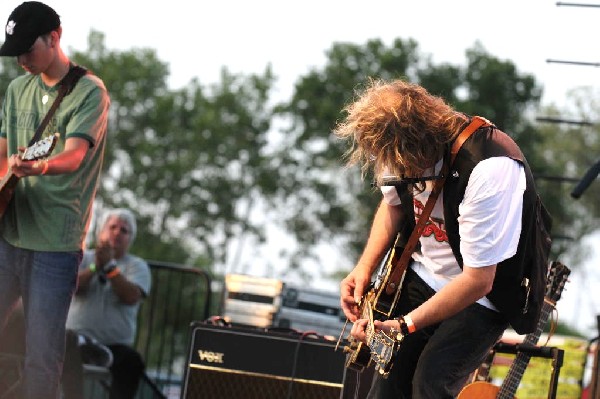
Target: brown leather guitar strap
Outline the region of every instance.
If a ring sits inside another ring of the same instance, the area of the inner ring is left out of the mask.
[[[412,255],[421,236],[429,216],[444,185],[445,180],[457,154],[463,144],[475,131],[481,127],[491,125],[489,121],[484,118],[475,115],[469,125],[459,134],[453,143],[450,154],[450,159],[445,158],[441,173],[441,178],[436,181],[423,210],[407,242],[401,255],[392,271],[386,287],[386,294],[392,295],[399,285]]]

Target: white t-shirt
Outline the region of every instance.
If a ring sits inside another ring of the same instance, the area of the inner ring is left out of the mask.
[[[526,188],[525,173],[521,164],[507,157],[492,157],[477,163],[470,176],[463,200],[459,205],[459,221],[460,248],[464,265],[471,267],[483,267],[493,265],[511,257],[516,253],[521,230],[523,194]],[[438,198],[420,239],[421,249],[412,254],[414,261],[411,268],[428,284],[437,292],[462,271],[454,256],[447,237],[444,221],[442,191]],[[425,191],[416,195],[414,199],[415,219],[419,217],[431,192],[434,181],[427,181]],[[390,205],[400,205],[400,199],[394,186],[384,185],[381,189],[384,201]],[[487,298],[483,297],[477,302],[491,309],[496,309]],[[425,175],[438,174],[442,164],[441,160],[435,165],[435,171],[426,171]]]

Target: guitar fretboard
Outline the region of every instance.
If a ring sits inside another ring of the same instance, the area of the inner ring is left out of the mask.
[[[529,363],[531,356],[523,352],[518,352],[508,373],[505,378],[497,397],[499,399],[510,399],[514,398],[522,377]],[[545,301],[541,312],[540,321],[535,332],[527,335],[523,341],[524,344],[531,345],[536,345],[546,325],[553,307]]]
[[[527,335],[523,341],[523,344],[531,346],[537,345],[539,339],[550,317],[550,315],[561,296],[562,290],[570,272],[569,268],[564,265],[561,262],[555,261],[551,264],[548,280],[548,285],[536,331]],[[531,355],[523,352],[518,352],[498,393],[497,398],[504,399],[510,399],[514,398],[522,377],[530,361]]]

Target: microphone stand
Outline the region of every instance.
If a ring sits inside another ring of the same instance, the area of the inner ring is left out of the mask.
[[[572,198],[578,199],[592,182],[595,180],[600,172],[600,160],[598,160],[595,165],[592,166],[585,174],[581,180],[573,190],[571,193]]]

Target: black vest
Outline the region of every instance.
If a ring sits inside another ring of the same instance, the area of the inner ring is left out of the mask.
[[[514,141],[506,134],[494,127],[484,127],[475,132],[463,145],[459,151],[445,183],[443,192],[444,220],[447,234],[451,248],[461,268],[464,263],[460,251],[460,242],[458,220],[458,207],[464,196],[470,175],[477,164],[484,159],[499,156],[507,156],[521,163],[524,167],[526,179],[526,188],[523,198],[522,227],[517,252],[514,256],[499,263],[491,292],[486,296],[506,318],[517,333],[524,334],[535,331],[543,305],[547,266],[547,259],[540,260],[536,253],[536,242],[542,238],[538,231],[536,218],[541,218],[542,206],[536,191],[532,173],[522,153]]]
[[[531,170],[518,146],[508,135],[494,127],[478,129],[463,145],[457,156],[444,186],[444,221],[449,241],[457,261],[462,268],[463,261],[460,252],[460,238],[458,232],[458,206],[462,200],[473,168],[481,161],[488,158],[500,156],[507,156],[521,163],[524,167],[527,184],[523,198],[523,212],[519,242],[516,255],[498,264],[492,290],[487,296],[494,305],[508,320],[514,330],[520,334],[527,334],[536,330],[543,303],[546,284],[547,260],[547,252],[544,260],[539,258],[541,254],[536,254],[539,245],[538,241],[545,238],[537,229],[544,210],[537,194]]]

